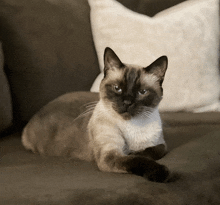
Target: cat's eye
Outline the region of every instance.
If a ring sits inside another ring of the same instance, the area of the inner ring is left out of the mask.
[[[139,95],[143,95],[147,94],[148,90],[144,89],[143,90],[139,90],[138,93]]]
[[[113,85],[113,87],[114,91],[120,94],[122,93],[122,89],[117,85]]]

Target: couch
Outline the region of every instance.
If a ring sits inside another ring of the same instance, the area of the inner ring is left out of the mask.
[[[210,75],[215,75],[211,81],[205,77],[207,87],[212,95],[205,95],[206,99],[201,103],[202,107],[195,103],[191,103],[194,99],[186,100],[184,104],[175,104],[175,100],[170,100],[169,104],[174,104],[175,110],[165,106],[161,110],[161,117],[163,122],[164,134],[168,147],[168,154],[158,161],[170,168],[175,177],[170,183],[155,183],[138,176],[127,174],[106,173],[99,171],[95,164],[78,160],[52,156],[41,156],[25,150],[21,143],[21,133],[23,128],[33,115],[48,102],[65,93],[79,91],[79,104],[81,91],[88,93],[88,102],[98,99],[98,93],[91,94],[90,89],[95,86],[94,81],[102,69],[100,63],[100,50],[94,35],[97,29],[91,25],[94,20],[90,14],[92,10],[92,1],[82,0],[75,1],[67,0],[0,0],[0,40],[1,44],[0,59],[0,147],[0,204],[16,205],[21,204],[52,204],[56,205],[89,204],[143,204],[155,205],[164,204],[168,205],[199,204],[220,204],[220,116],[218,104],[219,100],[218,84],[219,69],[215,69]],[[139,14],[138,18],[147,17],[152,18],[160,12],[187,2],[182,0],[117,0],[126,9]],[[217,59],[209,55],[211,63]],[[204,93],[203,83],[199,82],[202,92]],[[191,85],[187,74],[187,83]],[[210,83],[215,82],[212,89]],[[207,75],[208,70],[202,74]],[[184,77],[181,73],[180,80]],[[200,74],[204,70],[200,69]]]

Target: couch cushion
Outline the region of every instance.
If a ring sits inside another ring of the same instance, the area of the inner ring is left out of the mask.
[[[38,110],[45,104],[51,100],[62,94],[70,91],[89,90],[94,80],[98,73],[98,64],[92,38],[89,15],[90,10],[86,0],[77,1],[65,0],[24,0],[20,1],[14,0],[2,0],[0,3],[0,18],[1,22],[0,29],[0,35],[2,39],[5,58],[7,76],[11,87],[14,114],[15,122],[27,121]]]
[[[220,131],[220,119],[217,113],[188,114],[178,113],[164,113],[162,117],[165,124],[164,131],[165,136],[169,149],[169,153],[159,162],[168,166],[177,175],[177,180],[170,183],[165,184],[150,182],[141,177],[128,174],[108,173],[100,172],[97,168],[95,164],[77,160],[70,160],[59,157],[46,157],[26,151],[22,146],[20,140],[20,133],[12,135],[0,140],[1,150],[1,161],[0,166],[1,172],[0,185],[0,202],[3,204],[37,204],[41,205],[52,204],[59,204],[66,205],[81,204],[98,205],[96,204],[129,205],[133,204],[142,205],[148,204],[155,205],[161,204],[170,205],[181,205],[186,204],[195,205],[204,204],[202,205],[220,204],[220,175],[219,171],[220,167],[219,155]],[[186,118],[189,118],[195,124],[185,124]],[[208,123],[206,119],[210,119]]]
[[[12,121],[12,108],[11,97],[8,82],[6,76],[4,72],[4,59],[1,42],[0,43],[0,133],[1,133],[7,129],[11,125]]]
[[[159,13],[152,18],[145,15],[141,15],[128,9],[116,1],[112,0],[90,0],[91,10],[91,17],[94,39],[98,55],[101,70],[103,70],[103,55],[104,49],[108,46],[112,48],[123,62],[133,64],[138,64],[142,66],[147,66],[162,55],[167,55],[169,60],[168,67],[163,85],[164,89],[164,98],[159,107],[161,111],[192,111],[196,112],[206,110],[220,110],[220,104],[219,100],[220,92],[220,80],[218,64],[219,25],[218,22],[218,0],[187,1]],[[91,91],[98,91],[100,80],[103,76],[103,72],[95,82]]]

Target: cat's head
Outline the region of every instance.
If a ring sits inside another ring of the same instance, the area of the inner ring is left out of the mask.
[[[166,56],[163,56],[159,58],[147,67],[143,67],[135,65],[130,65],[122,63],[118,57],[113,50],[107,47],[104,53],[104,77],[100,85],[100,97],[107,106],[115,111],[125,119],[128,120],[134,117],[139,115],[144,116],[148,116],[158,105],[162,98],[163,94],[162,84],[163,82],[168,63],[168,60]]]

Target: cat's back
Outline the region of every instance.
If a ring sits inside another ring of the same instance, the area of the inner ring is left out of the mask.
[[[71,155],[71,152],[79,153],[81,149],[85,148],[88,141],[86,132],[88,123],[91,116],[92,112],[86,113],[80,117],[77,117],[87,109],[86,105],[99,99],[99,95],[95,93],[83,92],[72,92],[59,97],[49,103],[33,116],[24,129],[22,135],[22,142],[25,148],[42,154],[60,156],[66,156]]]

